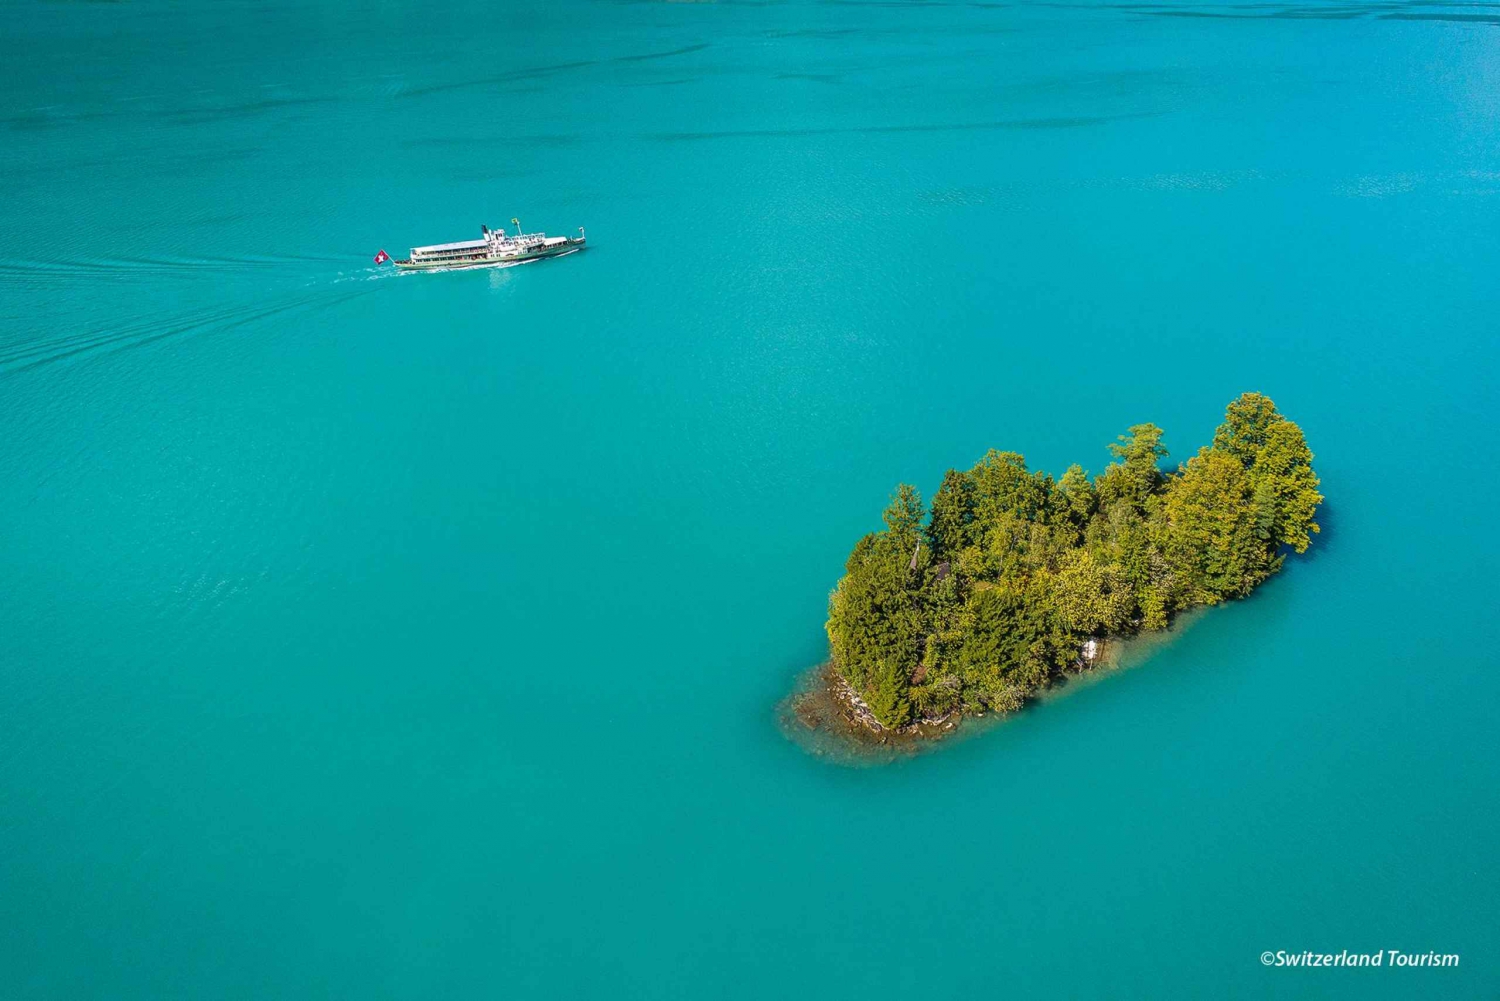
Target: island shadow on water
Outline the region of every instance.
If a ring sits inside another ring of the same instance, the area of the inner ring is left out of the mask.
[[[1141,665],[1199,621],[1209,609],[1200,607],[1177,615],[1168,629],[1101,641],[1102,648],[1090,667],[1064,672],[1029,699],[1022,708],[1011,713],[989,712],[973,715],[953,714],[940,720],[918,722],[898,730],[873,728],[846,684],[827,661],[800,674],[792,690],[776,707],[777,724],[786,737],[814,757],[843,767],[871,767],[889,764],[984,734],[1024,713],[1039,711],[1051,703]]]

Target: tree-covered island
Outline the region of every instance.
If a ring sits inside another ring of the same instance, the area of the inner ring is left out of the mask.
[[[916,488],[901,484],[884,514],[885,529],[860,538],[830,599],[827,627],[833,671],[864,723],[889,730],[958,714],[1014,710],[1061,672],[1087,663],[1092,641],[1165,628],[1176,612],[1244,596],[1280,569],[1288,550],[1302,554],[1319,528],[1314,516],[1322,497],[1303,432],[1264,395],[1246,392],[1231,404],[1211,443],[1171,473],[1160,469],[1162,430],[1153,424],[1135,425],[1110,448],[1115,460],[1096,478],[1074,464],[1059,478],[1028,470],[1021,454],[992,450],[970,470],[947,472],[928,513]]]

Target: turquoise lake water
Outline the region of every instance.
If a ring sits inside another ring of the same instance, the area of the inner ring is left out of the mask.
[[[234,2],[5,3],[0,20],[0,994],[7,998],[1494,998],[1500,990],[1500,662],[1493,637],[1500,244],[1500,4],[1089,5]],[[1139,666],[1049,702],[982,736],[884,767],[844,768],[809,755],[777,727],[777,702],[825,652],[824,607],[848,551],[902,479],[925,490],[996,445],[1058,474],[1073,460],[1100,471],[1114,436],[1140,420],[1162,424],[1175,460],[1206,442],[1231,397],[1263,390],[1307,430],[1329,500],[1315,549],[1248,600],[1203,616]],[[554,233],[587,226],[587,253],[514,269],[398,277],[369,264],[375,251],[470,237],[513,218]],[[1263,968],[1262,951],[1459,953],[1457,970]]]

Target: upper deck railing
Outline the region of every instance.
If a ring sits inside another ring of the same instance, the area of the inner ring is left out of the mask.
[[[526,248],[545,244],[549,238],[545,232],[508,234],[501,230],[486,230],[484,240],[467,241],[411,248],[411,259],[422,259],[459,256],[467,257],[519,248]]]

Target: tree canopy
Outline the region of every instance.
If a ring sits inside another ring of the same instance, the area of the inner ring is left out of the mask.
[[[884,527],[857,542],[830,600],[827,627],[833,664],[883,725],[891,727],[956,711],[1012,710],[1059,672],[1078,663],[1085,639],[1164,628],[1177,611],[1242,597],[1281,568],[1287,552],[1305,553],[1319,527],[1314,517],[1322,497],[1303,432],[1260,393],[1246,393],[1230,404],[1212,442],[1172,472],[1161,469],[1163,429],[1149,423],[1135,425],[1108,447],[1115,460],[1093,479],[1077,464],[1058,478],[1029,470],[1021,454],[991,450],[969,471],[947,471],[928,511],[917,488],[902,483],[884,513]]]

